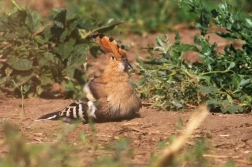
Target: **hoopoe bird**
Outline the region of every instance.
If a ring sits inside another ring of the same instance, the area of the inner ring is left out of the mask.
[[[91,38],[96,41],[99,46],[107,52],[108,63],[105,69],[100,77],[93,79],[86,83],[83,89],[86,94],[86,97],[89,101],[86,103],[79,101],[77,101],[64,108],[63,110],[51,113],[44,115],[34,121],[47,120],[56,120],[61,119],[66,122],[70,122],[71,120],[80,119],[84,122],[87,122],[90,117],[97,122],[111,121],[131,118],[140,110],[141,106],[141,102],[139,98],[135,93],[132,85],[130,81],[130,77],[128,71],[129,67],[133,68],[128,61],[126,51],[118,45],[114,39],[110,37],[110,38],[102,34],[91,35]]]

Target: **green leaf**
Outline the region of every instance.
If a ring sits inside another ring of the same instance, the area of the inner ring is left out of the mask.
[[[197,90],[199,92],[201,92],[207,94],[214,94],[218,92],[218,89],[212,86],[199,86]]]
[[[175,43],[176,45],[180,44],[180,36],[177,30],[175,32]]]
[[[7,67],[5,70],[5,72],[6,76],[10,76],[13,71],[13,68]]]
[[[157,38],[155,39],[157,44],[159,44],[157,45],[162,47],[163,45],[163,43],[161,39],[159,38]]]
[[[11,66],[13,69],[18,70],[24,71],[32,69],[32,65],[31,61],[30,61],[27,59],[23,59],[15,57],[8,57],[6,63],[7,61],[7,64]]]
[[[212,17],[215,18],[219,15],[219,12],[217,10],[213,9],[214,10],[211,10]]]
[[[23,93],[25,93],[30,89],[30,85],[23,85]]]
[[[241,81],[242,78],[238,75],[237,74],[233,74],[232,77],[232,84],[233,84],[237,87],[239,87],[239,85]]]
[[[208,27],[206,27],[199,23],[195,23],[195,27],[201,29],[202,30],[206,30],[204,31],[208,30]]]
[[[243,87],[249,84],[250,82],[251,84],[251,79],[242,79],[240,83],[239,84],[240,87]]]
[[[163,48],[158,46],[159,47],[154,47],[153,50],[156,51],[162,51]]]
[[[183,107],[183,105],[178,101],[180,100],[175,99],[171,101],[172,104],[178,109],[184,108]]]
[[[248,23],[251,28],[252,26],[252,22],[249,18],[245,18],[246,22]]]
[[[100,28],[97,28],[94,30],[93,31],[105,32],[114,28],[115,26],[120,24],[123,23],[122,21],[114,19],[115,18],[109,18],[109,19],[102,21],[98,23],[99,27]]]
[[[226,39],[231,40],[235,40],[239,38],[234,34],[236,33],[228,33],[220,32],[216,32],[216,34]]]
[[[69,34],[68,30],[64,30],[60,36],[59,41],[60,42],[65,43],[63,42],[67,39],[68,35],[68,32]]]
[[[55,58],[56,56],[53,54],[49,52],[45,52],[44,54],[44,58],[49,62],[53,62],[54,64]]]
[[[8,27],[6,23],[8,22],[8,16],[6,14],[2,14],[0,18],[0,31],[3,32],[4,32],[8,31]]]
[[[88,51],[89,47],[87,44],[79,44],[74,47],[74,52],[68,59],[66,71],[67,76],[71,78],[75,77],[74,76],[75,69],[76,69],[80,66],[84,64],[86,61],[86,55]]]
[[[48,77],[44,74],[42,74],[39,78],[40,82],[41,80],[41,85],[43,86],[52,85],[54,82],[52,78]]]
[[[42,43],[44,43],[48,42],[53,36],[52,32],[51,31],[52,25],[46,25],[48,26],[44,26],[46,27],[44,28],[42,33],[43,33],[44,38],[45,42]]]
[[[0,85],[1,85],[9,81],[10,81],[11,77],[10,76],[6,76],[4,77],[0,77]]]
[[[42,55],[38,61],[38,63],[40,67],[49,66],[52,64],[50,63],[55,63],[55,57],[57,57],[53,54],[49,52],[45,52],[43,55],[43,57]]]
[[[70,55],[71,53],[74,49],[75,41],[77,41],[73,38],[70,39],[70,40],[64,43],[61,43],[57,46],[59,47],[54,48],[55,52],[59,54],[62,60],[63,61],[67,59]]]
[[[74,51],[72,55],[70,56],[72,57],[69,57],[67,65],[68,67],[71,66],[75,68],[76,68],[83,64],[86,60],[86,55],[88,51],[89,47],[87,44],[79,44],[75,46],[74,47]]]
[[[28,38],[32,35],[31,34],[28,29],[27,27],[23,26],[22,27],[18,27],[17,30],[16,34],[21,38]]]
[[[36,35],[34,38],[34,39],[37,43],[42,45],[47,42],[42,36],[40,36]]]
[[[71,79],[75,77],[74,76],[75,68],[71,67],[67,67],[66,70],[66,76],[70,77]]]
[[[228,68],[228,70],[233,69],[231,68],[235,67],[236,63],[235,65],[235,62],[231,62]]]
[[[209,83],[210,83],[211,77],[209,76],[199,76],[199,78],[198,76],[199,80],[205,80]]]
[[[25,20],[27,16],[27,12],[24,10],[18,10],[18,11],[8,16],[8,22],[9,26],[10,26],[16,30],[16,28],[18,28],[24,25]]]
[[[55,8],[54,7],[53,12],[50,17],[53,17],[54,22],[55,26],[57,26],[59,28],[64,28],[65,22],[66,22],[67,10],[64,8]]]
[[[227,112],[234,113],[243,112],[243,107],[236,105],[230,105],[230,106],[223,108],[222,107],[222,112],[226,113]]]
[[[28,14],[25,21],[26,25],[33,34],[41,25],[41,18],[39,14],[32,10],[28,8],[26,8],[27,14]]]
[[[206,101],[206,104],[211,108],[215,108],[219,105],[219,101],[218,101],[215,99],[210,99]]]
[[[194,39],[195,46],[196,45],[201,45],[201,41],[195,34]]]
[[[122,22],[122,21],[110,18],[111,19],[107,19],[102,21],[96,24],[100,26],[92,26],[93,22],[92,24],[91,22],[86,20],[79,23],[78,27],[82,28],[83,29],[78,29],[78,32],[81,39],[85,39],[91,35],[92,34],[98,31],[98,32],[102,33],[112,29],[117,25],[121,24]],[[87,31],[88,30],[90,31]]]
[[[180,52],[185,52],[190,50],[194,51],[198,51],[197,47],[192,45],[186,44],[182,44],[178,45],[173,45],[172,49],[175,51]]]

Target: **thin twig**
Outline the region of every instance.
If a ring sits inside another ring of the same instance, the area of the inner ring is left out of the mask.
[[[238,156],[223,156],[215,155],[207,154],[203,154],[203,157],[216,158],[221,158],[219,159],[226,158],[230,158],[234,159],[241,158]]]
[[[11,1],[19,10],[23,10],[22,9],[15,1],[16,0],[11,0]]]
[[[247,164],[251,165],[252,163],[252,162],[241,159],[238,159],[241,157],[237,156],[221,156],[217,155],[203,154],[203,157],[211,158],[222,159],[232,159],[233,161]]]
[[[0,59],[1,64],[2,63],[6,63],[7,59]]]

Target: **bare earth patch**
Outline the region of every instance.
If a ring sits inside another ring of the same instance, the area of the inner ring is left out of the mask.
[[[130,139],[130,146],[134,151],[133,157],[129,160],[129,164],[143,165],[147,165],[150,157],[153,153],[160,153],[161,149],[157,145],[158,142],[166,139],[173,135],[179,135],[182,131],[177,128],[179,118],[183,121],[185,127],[192,112],[193,111],[175,112],[159,112],[149,108],[143,107],[140,111],[140,117],[130,120],[119,122],[112,122],[96,124],[94,133],[88,124],[79,124],[68,136],[68,141],[75,149],[76,157],[84,157],[82,163],[88,166],[98,158],[112,153],[104,150],[105,146],[114,144],[120,138],[125,137]],[[236,162],[236,166],[248,166],[244,162],[248,160],[252,152],[252,114],[244,114],[228,115],[217,113],[213,114],[209,114],[203,124],[195,132],[190,141],[189,140],[186,147],[190,147],[195,139],[201,136],[205,137],[209,149],[207,153],[213,163],[220,165],[226,162],[228,156],[235,158],[240,162]],[[0,120],[4,119],[17,125],[20,129],[22,133],[27,139],[27,143],[34,143],[55,142],[57,134],[61,133],[70,125],[56,121],[49,121],[33,122],[37,117],[45,113],[62,109],[67,104],[72,100],[47,100],[34,98],[25,100],[26,113],[27,118],[20,120],[19,114],[21,101],[18,99],[11,99],[4,101],[0,105]],[[80,137],[81,132],[92,139],[89,144],[88,149],[83,150],[84,144]],[[0,129],[0,139],[1,141],[4,137]],[[96,146],[102,149],[94,149],[94,146]]]

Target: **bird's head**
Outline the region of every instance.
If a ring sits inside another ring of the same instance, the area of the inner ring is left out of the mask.
[[[118,66],[118,69],[121,71],[127,71],[129,65],[132,69],[132,67],[127,58],[127,56],[126,52],[124,48],[119,46],[115,40],[111,37],[108,37],[102,34],[93,34],[95,35],[91,35],[91,38],[104,50],[108,53],[109,60],[109,64],[114,66]]]

